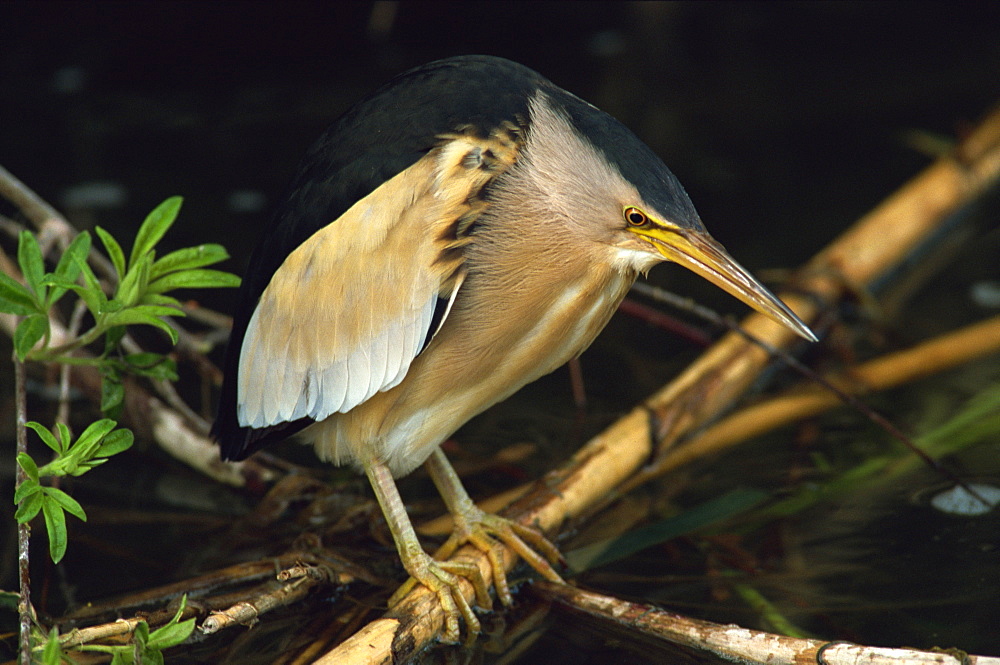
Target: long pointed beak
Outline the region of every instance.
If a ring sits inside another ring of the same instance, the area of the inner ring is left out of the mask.
[[[745,303],[757,311],[784,325],[809,341],[818,341],[816,335],[780,300],[752,275],[732,258],[719,243],[706,233],[695,231],[676,231],[653,228],[634,231],[647,238],[666,259],[684,266]]]

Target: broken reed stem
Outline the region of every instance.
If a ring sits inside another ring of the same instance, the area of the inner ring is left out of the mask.
[[[531,494],[517,501],[505,514],[545,530],[554,529],[606,497],[647,462],[657,445],[661,452],[729,407],[752,383],[769,360],[767,353],[736,333],[728,333],[675,380],[585,445],[563,468],[548,474]],[[996,109],[966,138],[953,154],[938,160],[861,219],[809,262],[796,283],[796,292],[781,297],[806,322],[814,320],[826,306],[837,301],[847,289],[858,292],[902,261],[941,226],[948,216],[1000,178],[1000,109]],[[316,661],[319,665],[402,662],[439,635],[444,618],[434,595],[418,586],[386,616],[373,622]],[[795,341],[794,333],[756,313],[746,319],[741,327],[772,346],[786,348]],[[490,574],[486,556],[466,546],[452,556],[476,563],[484,575]],[[504,548],[503,559],[508,569],[514,565],[515,557]],[[463,591],[470,601],[473,597],[472,584],[463,584]]]
[[[306,597],[311,589],[323,580],[314,578],[304,577],[294,580],[249,601],[241,601],[227,608],[212,612],[202,623],[200,627],[203,634],[211,634],[235,625],[253,625],[258,620],[259,616],[282,606],[288,605]]]
[[[824,663],[828,665],[952,665],[1000,665],[1000,658],[905,649],[890,649],[858,645],[845,642],[795,638],[690,618],[647,605],[629,602],[563,585],[540,581],[532,585],[531,592],[571,610],[620,627],[622,631],[636,632],[661,640],[709,652],[731,662],[771,665],[800,665],[804,663]]]
[[[130,639],[139,623],[146,622],[152,629],[167,624],[176,614],[176,608],[172,609],[157,610],[147,615],[121,619],[108,623],[77,629],[73,629],[60,637],[60,645],[64,649],[91,643],[114,641],[120,637],[118,644]],[[196,608],[186,607],[181,615],[180,620],[186,620],[198,615]]]
[[[794,389],[763,402],[740,410],[702,431],[698,435],[666,453],[653,464],[628,479],[615,493],[622,494],[697,459],[720,452],[746,440],[787,424],[808,418],[842,405],[837,396],[816,386],[810,386],[803,389]],[[884,390],[926,377],[988,355],[1000,352],[1000,316],[989,319],[940,336],[911,348],[876,358],[828,379],[842,391],[855,395]]]

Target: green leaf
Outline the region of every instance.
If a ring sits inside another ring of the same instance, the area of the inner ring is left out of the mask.
[[[39,423],[34,421],[30,421],[26,423],[26,427],[31,428],[48,447],[58,454],[62,454],[64,451],[62,444],[57,440],[50,430]]]
[[[148,377],[153,379],[173,381],[178,380],[175,361],[161,354],[153,353],[128,354],[125,358],[125,370],[135,375]]]
[[[42,490],[49,498],[57,503],[63,509],[83,521],[87,520],[86,513],[80,504],[72,497],[60,489],[52,487],[47,487]]]
[[[228,272],[206,269],[195,269],[171,273],[155,280],[150,283],[148,289],[148,293],[163,293],[170,290],[181,288],[227,288],[238,287],[241,281],[239,277]]]
[[[83,288],[70,279],[53,273],[46,275],[43,279],[43,283],[49,286],[59,287],[61,289],[70,289],[74,287]],[[79,272],[79,267],[71,257],[70,261],[74,263],[75,268],[78,274]]]
[[[198,246],[181,249],[167,254],[155,262],[151,274],[151,281],[170,272],[198,268],[220,262],[230,257],[225,248],[217,244],[204,244]]]
[[[45,498],[42,492],[29,493],[19,505],[15,513],[15,519],[20,525],[31,521],[37,514],[45,502]]]
[[[113,326],[108,328],[105,334],[105,345],[104,354],[106,355],[112,353],[119,345],[127,332],[125,326]]]
[[[56,425],[56,437],[58,440],[61,447],[61,451],[64,452],[69,449],[72,443],[72,435],[68,426],[65,423],[59,422]]]
[[[91,240],[90,235],[86,230],[77,235],[62,254],[52,278],[73,284],[80,272],[79,264],[86,261],[90,250]],[[49,308],[62,297],[68,286],[50,289],[45,308]]]
[[[180,309],[182,306],[181,302],[175,298],[159,294],[151,293],[147,292],[140,301],[140,304],[145,305],[171,306]],[[183,311],[181,313],[177,315],[183,315]]]
[[[37,483],[39,480],[39,474],[37,465],[31,457],[26,452],[19,452],[16,457],[19,466],[22,468],[29,479]],[[17,490],[20,491],[20,486]],[[15,498],[15,503],[18,501]]]
[[[127,354],[124,359],[130,370],[140,370],[152,367],[163,361],[165,357],[161,354],[153,352],[139,352],[137,353]]]
[[[65,519],[65,514],[62,508],[56,501],[47,500],[42,502],[42,509],[49,541],[50,556],[54,563],[59,563],[65,554],[68,540]]]
[[[41,486],[36,478],[28,478],[18,486],[14,494],[14,504],[16,505],[21,503],[26,497],[41,491]],[[20,455],[24,455],[24,453],[19,453],[18,458],[19,463],[21,462]]]
[[[149,648],[160,650],[176,646],[184,642],[190,635],[194,629],[195,619],[191,618],[182,622],[168,624],[161,627],[152,633],[148,644]]]
[[[117,423],[111,419],[105,418],[90,424],[79,437],[72,447],[73,451],[80,449],[92,448],[96,450],[97,444],[109,433],[116,427]]]
[[[177,332],[168,324],[157,317],[168,311],[174,315],[178,315],[178,311],[163,307],[153,306],[136,306],[116,313],[109,317],[105,324],[110,325],[150,325],[161,329],[169,335],[173,344],[177,343],[178,337]]]
[[[112,366],[104,366],[102,370],[101,396],[100,409],[105,416],[110,417],[117,417],[125,395],[120,371]]]
[[[114,651],[110,665],[134,665],[134,659],[130,647],[128,651],[121,649]]]
[[[115,320],[115,325],[120,325],[119,319],[127,319],[136,315],[140,315],[149,317],[172,316],[183,316],[183,313],[176,308],[156,305],[135,305],[114,314],[111,318]]]
[[[99,466],[108,461],[107,459],[92,459],[76,466],[67,472],[70,476],[78,477],[83,475],[90,470]]]
[[[138,261],[150,253],[175,220],[182,204],[184,198],[175,196],[167,199],[153,210],[147,217],[139,229],[133,248],[129,263],[129,270],[133,269]]]
[[[16,329],[13,338],[15,351],[19,360],[24,361],[28,354],[35,346],[49,331],[49,321],[47,315],[36,313],[28,316],[21,320]]]
[[[24,286],[5,273],[0,272],[0,312],[24,316],[40,312],[39,307],[29,290]]]
[[[22,230],[19,235],[18,252],[18,262],[28,287],[37,295],[37,301],[40,303],[45,301],[46,287],[41,283],[45,273],[44,262],[37,239],[30,231]]]
[[[103,245],[108,256],[112,263],[119,281],[122,279],[126,271],[126,266],[124,253],[120,245],[112,235],[101,227],[97,226],[95,230]]]
[[[56,269],[55,274],[63,276],[71,280],[75,280],[79,273],[79,264],[87,261],[91,247],[91,237],[89,231],[81,231],[73,240],[66,249],[61,257]]]
[[[134,435],[130,430],[122,428],[109,433],[102,442],[97,454],[102,457],[109,457],[125,451],[133,445],[134,439]]]
[[[73,260],[77,265],[84,278],[85,284],[83,288],[78,287],[73,289],[86,304],[91,313],[95,318],[100,315],[107,303],[107,298],[98,280],[86,260],[74,255]]]
[[[44,665],[61,665],[63,658],[58,628],[54,627],[49,632],[42,653],[42,661]]]
[[[124,277],[121,281],[115,295],[116,299],[126,306],[134,305],[145,292],[152,263],[152,255],[145,255],[135,264],[130,266]]]
[[[128,308],[129,307],[117,298],[112,298],[105,304],[102,310],[102,314],[108,315],[109,314],[114,314]]]
[[[193,630],[195,619],[193,618],[181,622],[180,619],[186,607],[187,601],[187,595],[181,597],[180,606],[169,622],[151,633],[149,637],[148,645],[149,649],[163,650],[180,644],[188,638]]]
[[[64,292],[68,290],[72,291],[78,295],[85,303],[92,314],[96,318],[99,313],[105,309],[107,300],[102,291],[94,291],[90,286],[84,286],[65,280],[53,275],[48,275],[43,281],[47,284],[54,287],[54,290],[60,290]],[[61,297],[61,292],[57,297]]]
[[[144,650],[148,644],[149,636],[149,627],[147,622],[143,621],[137,624],[133,632],[133,639],[134,643],[140,646]]]

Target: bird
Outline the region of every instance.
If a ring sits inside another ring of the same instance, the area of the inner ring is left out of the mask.
[[[456,642],[463,619],[469,635],[479,632],[479,621],[458,587],[463,576],[473,583],[479,608],[491,606],[487,582],[471,564],[444,560],[460,545],[469,543],[489,556],[495,593],[504,605],[512,600],[496,542],[507,544],[545,578],[558,582],[558,550],[539,532],[477,508],[439,446],[469,419],[582,353],[604,327],[637,277],[663,261],[680,264],[809,340],[817,340],[806,324],[735,260],[709,234],[680,182],[660,158],[623,124],[525,66],[495,56],[469,55],[434,61],[396,76],[338,117],[307,152],[250,259],[236,305],[213,434],[226,460],[241,460],[264,445],[296,435],[313,446],[320,459],[357,468],[368,477],[412,586],[420,582],[437,595],[445,616],[443,641]],[[434,559],[419,543],[395,482],[423,464],[454,518],[454,532]]]

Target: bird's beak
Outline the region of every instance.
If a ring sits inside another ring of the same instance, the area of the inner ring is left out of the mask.
[[[817,337],[791,310],[752,275],[732,258],[719,243],[705,232],[663,229],[653,228],[632,230],[651,242],[664,258],[684,266],[745,303],[757,311],[788,327],[802,337],[810,341],[817,341]]]

